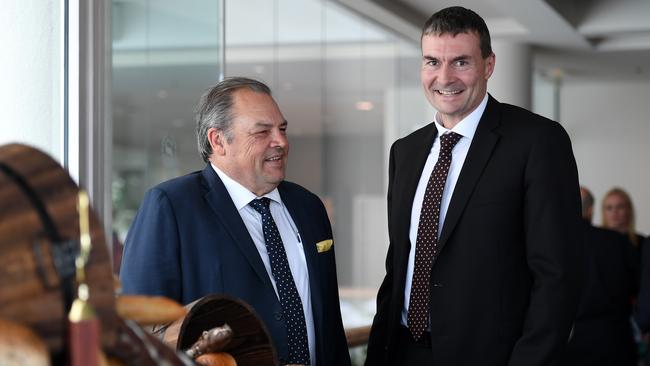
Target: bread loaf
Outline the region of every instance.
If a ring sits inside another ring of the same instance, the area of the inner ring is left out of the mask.
[[[232,355],[224,352],[218,353],[207,353],[200,356],[195,359],[197,363],[203,366],[235,366],[237,365],[236,361]]]
[[[172,322],[186,315],[186,309],[176,302],[168,298],[159,296],[125,295],[117,296],[116,305],[117,313],[123,318],[132,320],[139,324],[144,326],[162,324]]]
[[[42,339],[28,327],[15,322],[0,318],[0,365],[42,366],[50,365],[49,353],[47,347]]]

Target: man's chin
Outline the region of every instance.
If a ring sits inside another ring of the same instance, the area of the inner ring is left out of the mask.
[[[277,186],[278,185],[284,180],[285,176],[284,172],[281,173],[283,174],[267,174],[265,177],[266,182],[269,184]]]
[[[460,108],[460,103],[445,101],[436,101],[435,105],[434,103],[434,108],[439,112],[448,115],[452,115],[456,113],[457,113]]]

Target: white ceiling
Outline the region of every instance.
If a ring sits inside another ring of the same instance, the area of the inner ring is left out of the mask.
[[[393,14],[405,24],[409,24],[417,31],[404,33],[404,25],[397,25],[395,20],[378,19],[385,25],[413,39],[419,38],[419,29],[426,19],[435,11],[451,5],[460,5],[474,10],[485,19],[494,37],[512,39],[540,46],[605,51],[612,50],[616,51],[650,49],[650,1],[644,0],[468,0],[461,1],[433,0],[336,0],[339,2],[362,13],[370,14],[379,13],[380,9]]]
[[[447,6],[460,5],[474,10],[485,19],[493,38],[528,43],[535,47],[535,67],[542,70],[561,69],[568,78],[650,78],[650,0],[465,0],[461,1],[439,0],[335,0],[351,9],[367,16],[407,38],[418,42],[422,25],[428,17],[436,11]]]

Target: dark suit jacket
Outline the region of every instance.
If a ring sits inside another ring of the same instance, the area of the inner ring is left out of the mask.
[[[562,359],[561,365],[571,366],[590,365],[607,365],[611,366],[636,365],[636,347],[630,322],[631,308],[631,300],[635,293],[636,275],[633,260],[633,248],[627,237],[613,231],[594,227],[585,221],[584,226],[583,284],[581,290],[581,296],[573,333]]]
[[[650,332],[650,237],[648,237],[639,248],[641,251],[641,274],[640,289],[638,293],[636,307],[635,319],[642,333]],[[650,351],[646,351],[645,364],[650,366]]]
[[[185,304],[207,294],[222,293],[237,297],[251,305],[264,322],[269,331],[280,359],[287,359],[288,353],[285,322],[281,315],[282,309],[259,254],[225,187],[213,168],[209,165],[203,170],[165,182],[149,190],[127,236],[121,271],[123,292],[166,296]],[[315,243],[332,238],[331,228],[324,206],[318,197],[298,185],[283,181],[277,188],[301,235],[308,268],[316,339],[317,365],[350,365],[350,360],[341,320],[336,273],[334,249],[319,253]]]
[[[631,259],[636,276],[636,280],[634,284],[634,295],[635,299],[640,290],[639,286],[642,279],[642,256],[643,248],[645,240],[645,237],[635,232],[636,239],[636,243],[632,243],[629,239],[629,234],[625,233],[625,236],[632,245],[632,255]]]
[[[640,291],[638,295],[637,302],[636,320],[642,332],[650,332],[650,237],[642,244],[642,253],[641,264],[642,270]]]
[[[581,242],[579,189],[576,166],[568,136],[560,125],[523,109],[498,102],[490,96],[467,155],[449,205],[438,246],[439,254],[433,265],[431,276],[430,318],[432,351],[436,366],[483,365],[533,366],[550,364],[566,343],[577,306]],[[400,322],[400,313],[403,307],[406,270],[410,246],[409,237],[410,213],[417,184],[437,131],[433,123],[395,142],[390,152],[388,198],[389,247],[386,262],[387,273],[377,296],[377,310],[370,337],[366,365],[380,365],[395,362],[392,336]]]

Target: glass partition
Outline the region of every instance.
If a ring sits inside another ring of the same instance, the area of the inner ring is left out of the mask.
[[[112,0],[112,55],[113,175],[112,181],[113,199],[113,226],[117,239],[122,242],[146,190],[160,182],[202,168],[203,163],[197,152],[193,112],[201,94],[211,85],[218,82],[223,71],[222,16],[222,2],[217,0],[195,0],[187,1],[163,0]]]

